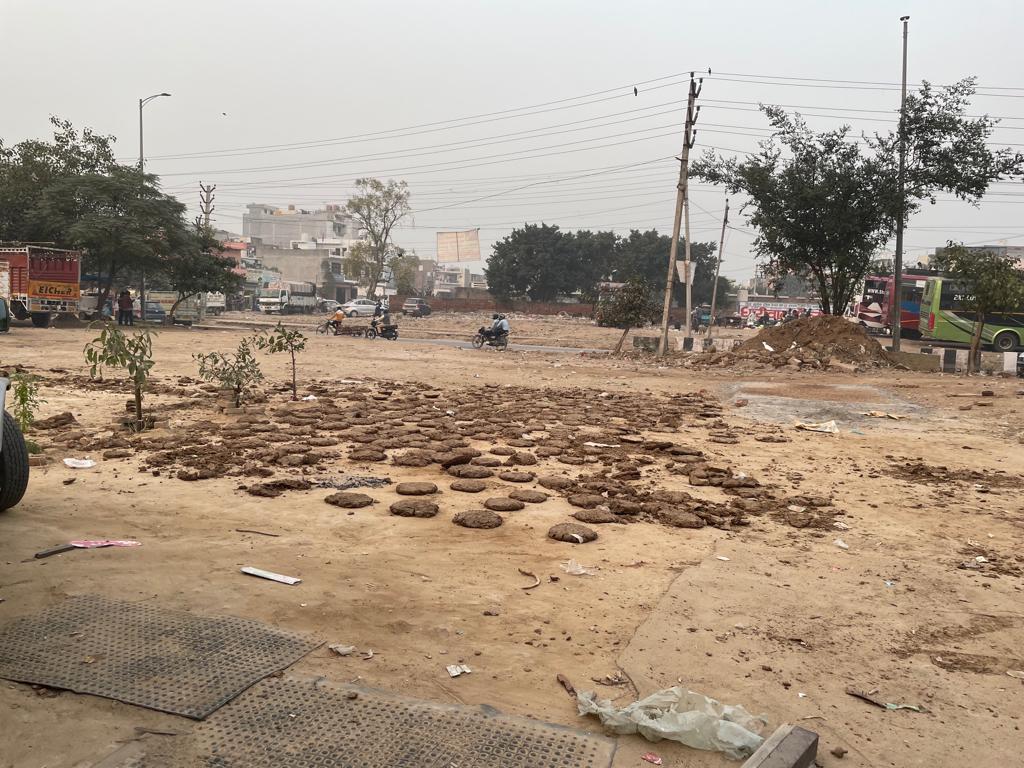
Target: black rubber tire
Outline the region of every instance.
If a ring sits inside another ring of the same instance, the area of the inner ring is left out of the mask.
[[[29,477],[29,459],[26,445],[21,432],[13,418],[4,411],[2,446],[0,446],[0,512],[12,507],[20,502],[26,490]]]
[[[394,333],[390,340],[394,340],[392,341],[398,340],[398,334],[399,336],[397,329],[394,332]]]
[[[325,322],[316,326],[315,331],[316,335],[327,335],[331,329]]]
[[[507,337],[499,342],[496,346],[501,351],[506,351],[508,347],[508,341]]]
[[[378,335],[376,330],[372,327],[365,330],[365,337],[371,340],[375,339]]]
[[[484,337],[480,334],[476,334],[472,340],[472,344],[475,349],[479,349],[483,347],[484,341]]]
[[[31,315],[31,321],[33,326],[39,328],[46,328],[50,326],[51,318],[51,314],[44,312],[33,312]]]
[[[1003,352],[1009,352],[1014,350],[1020,345],[1020,341],[1016,334],[1010,331],[1004,331],[996,335],[993,341],[993,348],[998,351]]]

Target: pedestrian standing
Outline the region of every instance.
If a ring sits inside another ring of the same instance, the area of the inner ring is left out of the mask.
[[[122,290],[117,299],[117,321],[119,326],[125,326],[131,324],[131,316],[133,303],[128,290]]]

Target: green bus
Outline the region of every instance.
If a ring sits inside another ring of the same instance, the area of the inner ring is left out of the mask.
[[[970,344],[975,327],[975,312],[963,309],[963,302],[970,297],[963,286],[943,277],[929,277],[926,282],[921,300],[918,327],[924,339]],[[1024,307],[1021,311],[993,313],[986,314],[981,338],[982,342],[1001,352],[1013,351],[1024,346]]]

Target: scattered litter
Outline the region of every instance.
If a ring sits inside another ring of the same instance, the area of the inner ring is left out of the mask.
[[[834,545],[844,550],[849,550],[849,545],[844,541],[840,538],[838,538],[834,541]]]
[[[624,685],[630,681],[625,676],[620,673],[616,673],[615,675],[606,675],[602,678],[590,678],[599,685],[613,686]]]
[[[722,556],[720,555],[715,557],[718,560],[727,562],[730,561],[730,558],[726,556]]]
[[[581,544],[585,543],[584,538],[580,534],[570,533],[569,537],[577,543]]]
[[[80,469],[91,468],[97,464],[94,460],[89,459],[64,458],[63,462],[67,467]]]
[[[289,585],[293,585],[301,583],[302,579],[279,574],[253,567],[246,566],[241,568],[241,572],[250,575],[270,580]]]
[[[590,447],[603,448],[618,448],[621,446],[618,444],[608,444],[596,442],[585,442],[584,446]]]
[[[595,571],[588,567],[584,566],[574,559],[568,561],[560,564],[561,569],[570,575],[594,575]]]
[[[71,544],[62,544],[36,552],[33,558],[41,559],[73,550],[77,547]]]
[[[344,475],[339,478],[322,478],[311,481],[314,486],[322,488],[331,488],[339,490],[344,490],[361,487],[383,487],[392,483],[390,478],[386,477],[355,475]]]
[[[455,665],[449,665],[445,667],[450,677],[454,678],[464,674],[468,674],[473,671],[465,664],[457,664]]]
[[[534,583],[530,585],[521,587],[521,589],[527,590],[532,589],[540,585],[541,581],[533,572],[527,571],[519,567],[518,572],[523,575],[534,579]]]
[[[839,434],[839,428],[834,420],[818,423],[804,422],[799,422],[795,425],[796,429],[807,431],[835,434]]]
[[[891,588],[895,586],[895,582],[891,580],[882,580],[885,585],[885,586]]]
[[[256,534],[271,537],[279,537],[281,534],[272,533],[251,529],[244,529],[236,528],[235,531],[242,533]]]
[[[864,432],[857,429],[851,429],[850,432],[852,434],[863,436],[866,434]]]
[[[362,660],[370,660],[374,657],[374,653],[372,649],[370,649],[362,654],[361,657]]]
[[[141,542],[133,540],[76,540],[68,543],[75,548],[84,548],[89,549],[94,548],[117,547],[132,547],[141,546]]]
[[[770,352],[774,352],[775,351],[773,347],[771,346],[766,342],[762,341],[762,345],[764,349]]]
[[[1009,670],[1006,674],[1011,677],[1018,679],[1024,680],[1024,671],[1013,670]]]
[[[356,650],[356,646],[351,646],[340,644],[334,644],[328,646],[330,650],[338,655],[343,657],[351,655]]]
[[[807,694],[802,692],[798,692],[798,698],[804,699],[802,698],[807,698]]]
[[[72,477],[70,478],[65,478],[62,482],[62,484],[66,486],[69,485],[73,484],[77,479],[76,477]]]
[[[988,563],[989,562],[987,558],[979,555],[975,557],[975,562],[976,562],[980,564]]]
[[[565,675],[560,673],[556,675],[556,680],[571,697],[576,698],[577,696],[577,692],[572,684]]]
[[[312,394],[311,394],[300,399],[303,401],[314,401],[318,400],[317,396]]]
[[[763,739],[759,734],[766,723],[764,719],[753,716],[741,706],[724,705],[715,700],[679,687],[672,687],[620,708],[609,700],[597,700],[595,692],[582,692],[577,699],[579,714],[595,714],[607,728],[619,735],[638,733],[652,742],[664,739],[677,741],[693,748],[723,752],[734,759],[749,757],[761,744]]]
[[[886,418],[894,420],[900,420],[910,418],[906,415],[902,415],[879,411],[870,411],[868,412],[862,412],[861,415],[876,418]]]
[[[807,507],[799,505],[788,505],[786,510],[799,514],[805,512],[807,509]]]
[[[840,530],[849,530],[851,526],[841,521],[834,521],[832,526]]]
[[[847,688],[846,693],[850,695],[880,708],[892,711],[905,709],[921,713],[928,711],[924,708],[917,705],[886,703],[868,693],[852,688]]]
[[[656,754],[652,752],[648,752],[642,755],[641,755],[640,759],[649,763],[656,765],[663,765],[663,761],[661,757]]]

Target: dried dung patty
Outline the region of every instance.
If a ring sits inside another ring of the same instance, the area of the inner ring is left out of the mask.
[[[544,487],[553,490],[563,490],[571,487],[576,484],[572,479],[562,476],[556,475],[545,475],[538,478],[538,483]]]
[[[474,465],[488,467],[496,467],[501,466],[502,463],[501,459],[495,456],[480,456],[472,459],[470,463]]]
[[[453,518],[453,523],[467,528],[486,529],[498,528],[504,521],[502,517],[495,512],[488,510],[471,510],[457,513]]]
[[[374,499],[366,494],[341,491],[331,494],[324,499],[326,503],[343,508],[352,509],[365,507],[375,503]]]
[[[387,459],[386,454],[381,451],[370,449],[358,449],[353,451],[349,454],[349,458],[353,461],[379,462]]]
[[[497,476],[501,479],[509,482],[522,483],[530,482],[535,479],[535,475],[530,472],[506,471],[501,473]]]
[[[519,501],[529,503],[541,503],[545,501],[549,498],[548,494],[539,491],[528,489],[515,489],[509,493],[509,498]]]
[[[582,522],[592,524],[616,523],[621,522],[616,514],[600,509],[582,509],[572,514],[572,517]]]
[[[459,479],[451,482],[450,486],[451,490],[469,493],[478,493],[484,491],[488,487],[486,482],[482,480],[470,479]]]
[[[394,515],[408,517],[428,518],[437,515],[439,511],[438,505],[434,503],[419,499],[405,499],[393,503],[390,507],[390,512]]]
[[[417,496],[433,494],[437,492],[438,488],[434,483],[426,482],[404,482],[396,485],[395,492],[400,495],[409,496]]]
[[[548,537],[558,541],[577,544],[593,541],[598,538],[598,534],[588,527],[574,523],[562,523],[551,527],[548,532]]]
[[[468,479],[482,479],[492,477],[495,472],[485,467],[468,465],[462,465],[454,466],[447,470],[448,474],[459,478]]]
[[[491,510],[498,511],[505,511],[505,512],[522,510],[526,505],[522,502],[511,498],[503,497],[493,497],[487,499],[484,503],[485,507]]]
[[[571,505],[587,509],[591,509],[603,504],[607,503],[607,499],[600,495],[594,494],[574,494],[567,497],[567,500]]]
[[[513,466],[521,466],[536,465],[538,462],[537,456],[529,452],[524,451],[520,452],[513,452],[506,461],[506,464]]]

